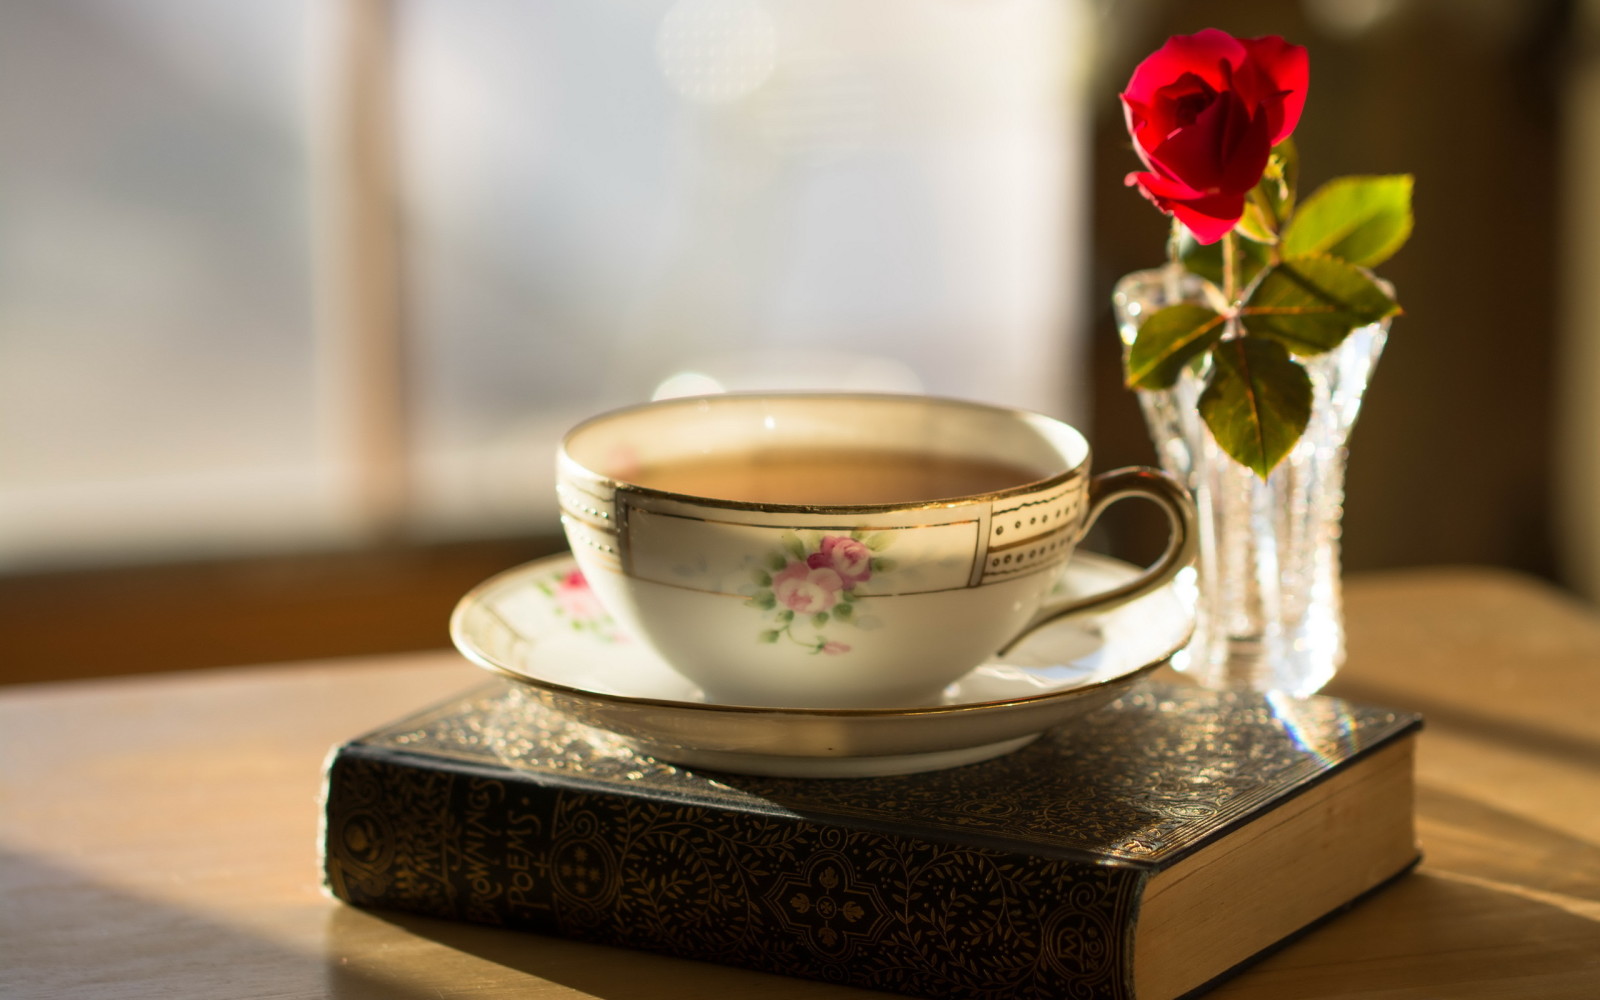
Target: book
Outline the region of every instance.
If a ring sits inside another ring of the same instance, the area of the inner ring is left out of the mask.
[[[497,682],[334,748],[327,763],[322,844],[325,887],[348,904],[507,927],[924,997],[1164,1000],[1196,993],[1406,872],[1417,862],[1412,785],[1418,716],[1321,697],[1304,700],[1150,684],[992,761],[918,775],[843,779],[780,779],[704,771],[664,763],[542,707],[527,690]]]

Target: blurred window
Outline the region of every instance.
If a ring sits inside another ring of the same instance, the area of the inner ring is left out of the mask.
[[[311,290],[305,2],[73,1],[0,4],[0,309],[0,565],[151,552],[297,542],[340,534],[336,471],[322,444],[326,401],[320,397]]]
[[[924,391],[1014,403],[1081,420],[1087,412],[1079,349],[1087,121],[1084,0],[471,0],[234,0],[62,0],[0,5],[0,372],[0,569],[53,561],[349,544],[379,530],[449,537],[554,529],[550,455],[562,427],[599,408],[703,388],[828,387]],[[391,227],[351,225],[351,199],[393,214]],[[350,288],[362,266],[379,271],[374,291]],[[352,123],[376,142],[346,143]],[[396,298],[384,313],[385,267]]]

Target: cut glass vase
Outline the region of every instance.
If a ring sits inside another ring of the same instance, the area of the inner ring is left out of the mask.
[[[1161,466],[1188,486],[1199,512],[1199,554],[1195,568],[1179,579],[1196,608],[1196,636],[1173,663],[1205,687],[1276,691],[1302,698],[1322,689],[1344,662],[1345,648],[1341,592],[1340,540],[1348,437],[1388,332],[1388,320],[1355,329],[1335,350],[1303,359],[1314,389],[1312,412],[1305,434],[1265,481],[1223,452],[1199,414],[1198,401],[1209,373],[1209,359],[1186,370],[1172,389],[1137,392]],[[1172,265],[1126,275],[1116,286],[1112,300],[1124,346],[1131,344],[1142,320],[1165,306],[1183,303],[1222,307],[1216,286],[1181,268]]]

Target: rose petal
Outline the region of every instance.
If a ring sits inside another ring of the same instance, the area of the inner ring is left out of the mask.
[[[1214,110],[1218,102],[1229,99],[1227,92],[1218,90],[1193,73],[1185,73],[1157,91],[1157,98],[1146,110],[1146,120],[1136,136],[1136,145],[1150,153],[1182,129],[1194,127],[1201,118]]]
[[[1225,93],[1191,125],[1178,130],[1150,153],[1151,166],[1158,172],[1181,181],[1198,193],[1247,193],[1259,180],[1267,165],[1271,149],[1266,117],[1262,115],[1252,116],[1236,94]]]
[[[1245,195],[1220,195],[1180,202],[1173,202],[1172,213],[1182,224],[1192,232],[1199,244],[1209,245],[1218,241],[1236,226],[1244,211]]]
[[[1126,175],[1124,180],[1125,186],[1137,186],[1146,197],[1157,202],[1165,212],[1164,202],[1174,200],[1190,200],[1205,197],[1205,193],[1194,189],[1177,180],[1152,172],[1134,172]]]
[[[1123,95],[1146,106],[1154,103],[1156,91],[1185,73],[1193,73],[1219,91],[1227,87],[1221,64],[1238,65],[1247,57],[1245,46],[1226,32],[1211,27],[1192,35],[1171,37],[1135,68]]]
[[[1278,95],[1280,103],[1274,105],[1264,93],[1242,95],[1249,101],[1253,96],[1262,107],[1268,108],[1272,118],[1272,144],[1277,144],[1294,132],[1302,113],[1309,85],[1309,55],[1304,47],[1292,44],[1277,36],[1266,36],[1260,38],[1241,40],[1249,55],[1249,61],[1260,75],[1271,81],[1272,90]],[[1260,86],[1252,80],[1251,86]]]
[[[1125,179],[1126,185],[1137,186],[1142,194],[1164,212],[1175,217],[1191,231],[1198,242],[1208,245],[1215,242],[1234,228],[1244,211],[1245,197],[1244,193],[1228,194],[1206,194],[1197,192],[1178,182],[1174,182],[1153,173],[1129,173]]]
[[[1136,67],[1122,96],[1126,123],[1130,134],[1147,165],[1151,165],[1146,154],[1167,138],[1180,125],[1162,92],[1187,75],[1217,92],[1227,88],[1232,66],[1243,62],[1247,56],[1245,48],[1233,37],[1217,29],[1206,29],[1194,35],[1173,37]]]
[[[1144,143],[1139,138],[1148,128],[1153,135],[1152,118],[1153,111],[1146,105],[1130,98],[1125,94],[1120,96],[1123,104],[1125,121],[1130,136],[1133,140],[1135,151],[1147,167],[1155,169],[1148,157]],[[1151,146],[1159,143],[1152,141]]]

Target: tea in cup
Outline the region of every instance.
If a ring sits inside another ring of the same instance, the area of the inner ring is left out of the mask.
[[[1017,409],[916,395],[798,393],[720,395],[662,400],[593,417],[568,432],[559,450],[557,478],[563,526],[579,566],[607,612],[716,703],[799,708],[883,708],[935,704],[945,686],[1044,624],[1069,614],[1108,610],[1164,585],[1195,556],[1195,514],[1186,490],[1164,473],[1140,467],[1091,474],[1089,445],[1079,432],[1059,420]],[[1160,560],[1127,583],[1101,593],[1067,599],[1050,596],[1080,539],[1105,505],[1131,495],[1154,501],[1169,515],[1169,545]]]

